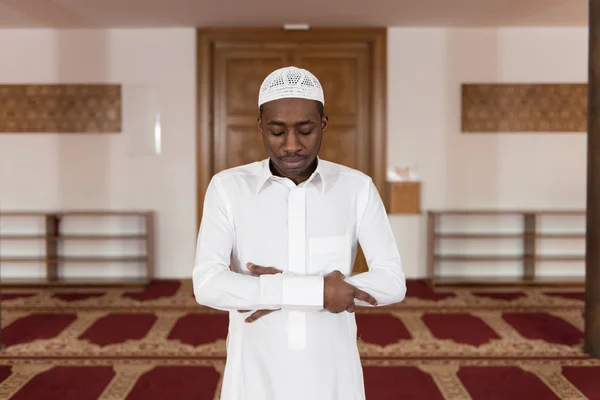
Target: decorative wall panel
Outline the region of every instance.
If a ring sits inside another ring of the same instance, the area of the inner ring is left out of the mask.
[[[10,85],[0,85],[0,133],[114,133],[121,132],[122,122],[122,111],[121,86],[112,84],[52,84],[48,85],[26,84],[14,84]]]
[[[462,132],[587,132],[587,84],[462,84]]]

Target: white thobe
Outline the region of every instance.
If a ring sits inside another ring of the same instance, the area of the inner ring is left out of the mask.
[[[402,301],[405,295],[406,287],[399,254],[387,215],[379,194],[370,177],[356,170],[320,159],[316,170],[307,181],[296,186],[291,180],[271,175],[268,159],[219,172],[213,177],[207,189],[198,240],[193,278],[194,293],[198,303],[216,309],[230,311],[226,366],[223,379],[221,400],[357,400],[365,398],[362,369],[357,346],[357,328],[353,312],[331,313],[323,309],[324,275],[337,269],[344,274],[347,282],[369,293],[383,306]],[[365,255],[370,271],[350,276],[359,243]],[[248,262],[281,270],[282,274],[252,276],[246,266]],[[244,322],[250,313],[239,313],[238,310],[256,310],[261,309],[278,309],[252,323]],[[357,306],[370,306],[357,300]]]

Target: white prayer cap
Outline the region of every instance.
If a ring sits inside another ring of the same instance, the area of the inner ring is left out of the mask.
[[[324,95],[322,87],[318,79],[310,72],[304,69],[298,68],[293,66],[289,66],[274,71],[266,77],[261,86],[259,94],[258,106],[270,101],[285,98],[300,98],[320,101],[324,106]]]

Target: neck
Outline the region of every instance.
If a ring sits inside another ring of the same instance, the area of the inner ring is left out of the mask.
[[[310,177],[316,169],[318,164],[318,159],[316,158],[310,165],[307,169],[298,175],[292,176],[287,176],[281,171],[269,160],[269,167],[272,174],[279,177],[284,177],[289,179],[297,185],[309,179]]]

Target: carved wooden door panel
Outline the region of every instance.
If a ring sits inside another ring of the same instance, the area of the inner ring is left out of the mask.
[[[337,45],[333,44],[305,46],[300,47],[294,54],[294,65],[307,69],[315,74],[323,86],[325,95],[325,110],[329,117],[329,126],[324,134],[320,157],[326,160],[334,162],[369,173],[368,131],[369,121],[369,90],[368,79],[370,75],[368,61],[368,47],[364,44],[359,43],[354,45]]]
[[[215,173],[225,169],[260,160],[267,157],[257,125],[258,109],[257,104],[259,88],[265,77],[274,70],[283,66],[292,65],[307,69],[314,73],[323,85],[326,99],[325,110],[329,116],[330,124],[324,135],[320,158],[358,169],[368,174],[371,163],[369,148],[370,103],[369,80],[369,48],[365,43],[347,44],[326,43],[322,44],[305,44],[281,43],[277,45],[244,43],[232,43],[225,46],[216,47],[214,56],[213,131],[213,169]],[[364,257],[360,251],[354,266],[356,272],[367,270]]]
[[[349,44],[330,44],[301,46],[294,54],[294,65],[309,70],[318,78],[323,87],[325,96],[325,110],[329,117],[329,125],[324,134],[320,155],[322,159],[338,163],[370,174],[369,165],[369,107],[370,103],[369,82],[369,50],[367,45],[363,43]],[[368,269],[364,255],[359,247],[354,266],[354,273],[362,272]]]
[[[216,48],[214,67],[214,135],[213,139],[214,147],[213,167],[215,173],[225,169],[261,160],[267,157],[257,125],[258,109],[257,105],[259,89],[265,77],[274,70],[287,65],[289,61],[286,51],[231,47]]]

